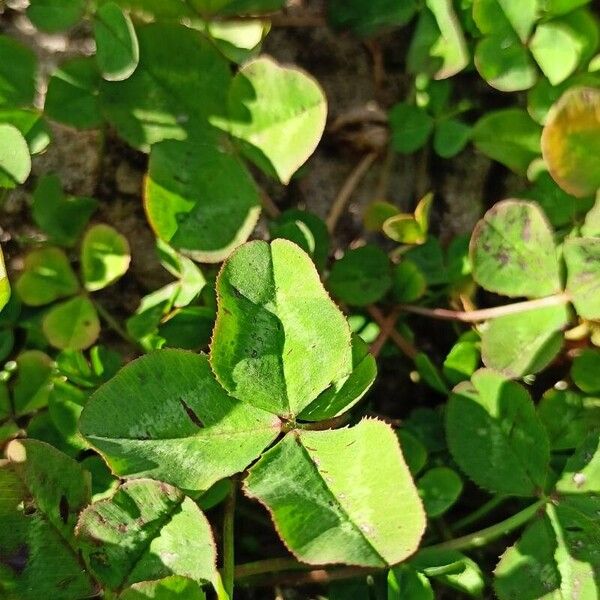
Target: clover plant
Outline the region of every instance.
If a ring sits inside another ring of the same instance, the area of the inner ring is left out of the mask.
[[[8,600],[265,600],[420,600],[478,598],[506,600],[593,600],[600,597],[600,32],[598,5],[590,0],[331,0],[325,2],[270,0],[31,0],[0,4],[0,598]]]

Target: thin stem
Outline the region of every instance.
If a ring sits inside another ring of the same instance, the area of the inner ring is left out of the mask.
[[[237,490],[237,481],[234,477],[232,481],[232,486],[224,507],[223,530],[223,567],[222,572],[223,586],[229,599],[233,599],[235,565],[234,526],[234,520]]]
[[[501,537],[522,526],[530,520],[547,501],[542,499],[519,512],[504,520],[489,527],[467,535],[447,541],[428,547],[428,549],[445,550],[466,550],[484,546]]]
[[[370,152],[363,157],[352,171],[345,181],[338,193],[331,206],[330,212],[326,220],[327,227],[330,233],[334,231],[338,221],[346,207],[351,196],[378,156],[379,152]]]
[[[486,516],[498,506],[507,499],[507,496],[498,495],[493,497],[474,511],[463,518],[457,521],[453,525],[453,529],[458,530],[466,528],[480,520]]]
[[[264,560],[246,563],[235,567],[235,579],[238,580],[268,573],[299,570],[305,570],[311,566],[289,558],[273,558]]]
[[[281,211],[264,189],[260,188],[259,190],[261,198],[262,205],[265,212],[271,219],[277,218],[281,213]]]
[[[305,583],[321,583],[341,579],[347,579],[378,572],[378,568],[344,567],[327,569],[323,568],[311,569],[311,566],[288,558],[275,558],[240,565],[235,568],[235,580],[243,580],[267,574],[267,578],[260,578],[260,584],[265,585],[275,583],[282,583],[299,585]],[[476,532],[435,545],[425,547],[425,549],[448,550],[465,550],[482,547],[524,525],[545,505],[547,499],[541,499],[516,514],[501,522]],[[285,574],[290,571],[305,571],[309,571],[298,574]],[[282,572],[285,575],[276,575]]]
[[[372,318],[377,322],[381,329],[386,331],[392,340],[405,355],[414,360],[418,353],[418,351],[412,343],[401,335],[395,328],[395,320],[394,323],[394,327],[390,328],[388,323],[386,323],[386,319],[380,309],[375,306],[369,306],[367,310]],[[379,344],[383,344],[383,340],[379,340]],[[376,345],[378,342],[376,339]],[[378,350],[377,347],[374,349]]]
[[[490,308],[471,311],[457,311],[448,309],[438,308],[431,309],[424,307],[412,305],[400,305],[400,309],[405,312],[430,317],[436,319],[469,322],[478,322],[547,307],[563,305],[570,301],[570,297],[567,292],[543,298],[531,300]]]
[[[90,295],[88,295],[89,300],[91,301],[100,316],[114,332],[118,334],[123,340],[135,346],[139,345],[125,330],[119,323],[101,303]]]

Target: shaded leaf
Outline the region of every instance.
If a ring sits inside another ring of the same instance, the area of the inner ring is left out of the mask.
[[[429,518],[433,518],[438,517],[445,513],[458,499],[462,491],[463,486],[462,481],[455,471],[447,467],[434,467],[423,474],[417,482],[417,487],[426,512]]]
[[[391,286],[391,268],[389,259],[385,252],[375,245],[366,245],[361,247],[348,250],[341,259],[337,260],[332,266],[327,285],[333,295],[343,302],[356,306],[364,306],[378,301],[385,295]]]
[[[526,528],[520,539],[503,553],[494,572],[494,588],[500,600],[512,600],[517,597],[521,600],[564,600],[560,590],[560,575],[553,557],[556,547],[556,539],[549,520],[545,516],[535,520]]]
[[[100,77],[93,57],[76,58],[66,62],[53,72],[48,83],[48,89],[45,97],[44,112],[51,119],[79,128],[91,128],[98,127],[102,124],[103,120],[100,110],[100,103],[98,92]]]
[[[59,600],[76,600],[94,595],[97,591],[78,556],[74,533],[77,514],[90,502],[90,483],[88,474],[74,461],[47,444],[33,440],[16,440],[10,442],[6,450],[7,461],[0,461],[0,488],[4,491],[0,496],[0,563],[15,579],[15,597],[25,600],[38,600],[43,597]]]
[[[37,66],[35,54],[31,50],[7,35],[0,35],[0,106],[17,107],[29,106],[33,103],[35,92],[35,82]]]
[[[197,581],[211,581],[216,575],[216,549],[209,523],[195,503],[176,488],[161,482],[145,479],[138,479],[122,484],[111,498],[97,502],[86,508],[80,515],[76,530],[78,542],[86,562],[98,578],[110,589],[118,589],[134,583],[159,579],[172,575],[181,575]]]
[[[103,81],[100,87],[101,106],[106,118],[114,125],[121,136],[134,147],[147,151],[151,145],[165,139],[186,139],[190,131],[200,128],[205,129],[210,115],[222,115],[226,109],[226,96],[231,78],[227,62],[209,40],[200,33],[189,28],[174,24],[153,24],[136,27],[136,32],[139,43],[139,64],[133,74],[124,81],[109,82]]]
[[[552,450],[568,450],[576,447],[593,431],[600,428],[600,398],[585,397],[571,390],[556,390],[552,389],[545,393],[538,406],[538,414],[547,431]]]
[[[53,387],[52,377],[54,370],[52,361],[49,356],[39,350],[26,350],[16,358],[17,372],[16,377],[12,385],[13,408],[15,417],[34,412],[47,406],[50,393]]]
[[[471,383],[465,382],[456,387],[449,400],[446,413],[446,429],[448,444],[453,457],[464,472],[482,488],[498,493],[525,496],[534,496],[544,488],[548,472],[549,450],[547,435],[535,412],[535,408],[526,390],[516,383],[508,380],[491,370],[479,370],[473,375]]]
[[[154,146],[150,155],[149,172],[145,182],[144,199],[148,220],[155,233],[174,248],[200,262],[219,262],[225,259],[236,247],[245,242],[256,224],[260,213],[260,198],[256,185],[241,161],[232,151],[227,140],[217,130],[207,129],[202,136],[196,134],[185,141],[167,140]]]
[[[391,130],[391,142],[392,146],[396,151],[404,154],[408,154],[416,151],[424,145],[432,132],[434,127],[434,120],[425,110],[417,106],[406,103],[398,103],[391,108],[389,115],[389,122]]]
[[[573,238],[566,241],[563,247],[563,254],[567,267],[567,283],[566,288],[578,314],[582,317],[588,319],[600,319],[600,238]]]
[[[27,12],[27,16],[38,29],[52,33],[63,31],[75,25],[83,16],[86,8],[86,4],[85,0],[31,0]]]
[[[79,283],[64,252],[57,248],[48,247],[30,252],[25,258],[24,271],[16,281],[15,288],[21,299],[24,303],[33,306],[39,306],[48,304],[58,299],[74,295],[79,289]]]
[[[64,194],[60,180],[57,175],[48,175],[39,179],[38,183],[33,196],[32,215],[35,222],[43,231],[49,235],[52,241],[63,246],[71,246],[75,244],[92,214],[96,210],[97,202],[94,198],[70,196]]]
[[[96,58],[100,71],[105,79],[109,81],[120,81],[128,78],[135,70],[139,61],[139,46],[134,27],[130,17],[114,2],[107,2],[99,7],[96,12],[94,22],[94,35],[96,43]]]
[[[540,153],[540,135],[541,129],[524,110],[514,108],[490,112],[478,120],[473,129],[472,139],[477,149],[484,154],[497,161],[507,166],[516,172],[524,174],[530,164]]]

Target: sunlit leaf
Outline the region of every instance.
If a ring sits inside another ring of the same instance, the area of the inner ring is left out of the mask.
[[[279,433],[280,423],[273,415],[232,399],[216,382],[206,357],[181,350],[161,350],[133,361],[95,392],[87,403],[80,420],[80,429],[85,438],[103,455],[115,473],[125,477],[150,477],[176,485],[186,490],[204,491],[218,480],[243,470]]]
[[[295,172],[302,166],[315,150],[323,132],[327,115],[327,103],[323,92],[316,80],[298,68],[281,66],[271,58],[261,57],[245,64],[234,78],[229,91],[229,109],[228,122],[223,124],[236,139],[243,154],[268,174],[275,175],[282,183],[287,184]]]
[[[386,424],[373,420],[364,420],[352,428],[324,431],[299,431],[291,433],[265,454],[251,469],[245,484],[246,494],[262,502],[270,511],[278,531],[287,547],[302,561],[312,564],[343,563],[366,566],[384,566],[400,562],[414,552],[424,531],[425,515],[409,472],[403,459],[396,436]]]
[[[218,312],[211,350],[211,363],[218,380],[231,395],[245,402],[287,418],[297,415],[331,384],[348,376],[352,369],[350,331],[345,318],[328,296],[309,257],[293,243],[279,239],[268,244],[261,241],[250,242],[239,248],[224,265],[217,280]]]
[[[578,197],[594,194],[600,186],[600,89],[585,87],[576,87],[567,91],[553,107],[550,112],[542,136],[542,147],[544,158],[553,177],[564,190]]]

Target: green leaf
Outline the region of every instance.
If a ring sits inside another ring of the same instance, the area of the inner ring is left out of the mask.
[[[279,434],[280,422],[272,415],[231,399],[215,380],[206,357],[179,350],[162,350],[142,357],[130,363],[92,395],[83,411],[80,422],[80,432],[104,456],[114,473],[124,477],[152,477],[188,490],[205,490],[218,480],[243,470]]]
[[[427,282],[424,275],[416,264],[409,259],[405,259],[392,267],[392,288],[393,294],[397,302],[402,303],[410,303],[416,301],[425,294],[427,287]]]
[[[350,330],[344,317],[328,296],[309,257],[297,246],[286,240],[274,240],[270,245],[261,241],[250,242],[236,250],[225,263],[217,279],[218,311],[211,351],[211,365],[219,382],[233,397],[289,419],[298,414],[332,383],[348,377],[352,369]]]
[[[494,205],[477,224],[473,232],[470,245],[470,255],[473,266],[473,276],[477,283],[489,291],[511,297],[525,296],[535,298],[548,296],[561,290],[561,284],[558,259],[554,243],[553,232],[544,214],[536,203],[518,200],[504,200]]]
[[[377,367],[375,358],[370,354],[368,345],[357,335],[352,335],[352,373],[347,377],[337,381],[331,386],[325,390],[307,407],[300,413],[299,419],[311,421],[318,421],[333,418],[347,411],[359,401],[368,391],[374,382],[377,375]]]
[[[25,304],[33,306],[41,306],[52,302],[58,299],[74,295],[79,289],[79,283],[64,252],[57,248],[48,247],[30,252],[25,258],[23,274],[16,281],[15,288],[20,298]]]
[[[397,433],[404,458],[411,473],[414,476],[420,472],[427,462],[428,454],[427,450],[423,443],[414,435],[405,429],[399,429]]]
[[[97,502],[87,507],[80,515],[76,530],[79,546],[86,562],[99,580],[110,589],[118,589],[134,583],[158,579],[171,575],[181,575],[197,581],[212,581],[216,572],[216,550],[210,526],[206,518],[195,503],[176,488],[161,482],[145,479],[139,479],[122,484],[111,498]]]
[[[165,139],[186,139],[190,132],[200,128],[204,131],[209,116],[223,115],[227,106],[226,96],[231,78],[227,62],[210,41],[198,32],[180,25],[156,23],[137,27],[136,32],[139,43],[139,64],[133,74],[124,81],[109,82],[103,81],[100,87],[101,106],[107,119],[127,142],[137,148],[148,151],[151,145]]]
[[[439,30],[439,36],[430,49],[430,56],[441,59],[441,63],[434,75],[434,79],[446,79],[462,71],[469,63],[469,54],[460,22],[455,13],[452,0],[426,0],[426,5],[434,16]]]
[[[581,353],[574,358],[571,369],[571,377],[579,389],[588,394],[600,394],[600,351],[592,348],[582,349]]]
[[[385,252],[375,245],[366,245],[361,247],[348,250],[343,257],[333,264],[327,284],[333,295],[343,302],[356,306],[364,306],[379,301],[387,292],[392,285],[390,260]]]
[[[77,515],[90,501],[90,483],[88,474],[74,461],[47,444],[33,440],[17,440],[10,442],[6,450],[7,461],[0,461],[0,488],[4,491],[0,497],[0,565],[13,575],[15,579],[14,598],[21,600],[38,600],[45,598],[64,600],[92,597],[96,592],[94,583],[88,575],[77,553],[74,531]]]
[[[574,454],[570,456],[556,485],[556,490],[563,496],[563,500],[575,500],[577,495],[588,496],[595,502],[599,502],[596,494],[600,491],[600,433],[596,430],[589,435],[577,448]]]
[[[417,10],[417,3],[413,0],[404,0],[400,2],[393,0],[376,0],[366,3],[361,0],[331,0],[327,3],[328,11],[328,20],[334,29],[351,29],[359,35],[366,37],[371,35],[380,29],[404,25],[410,20]]]
[[[423,109],[417,106],[406,103],[398,103],[391,108],[389,115],[389,122],[391,130],[391,143],[393,148],[398,152],[405,154],[409,154],[414,152],[420,148],[426,143],[434,128],[434,119]]]
[[[524,110],[514,108],[490,112],[477,121],[474,127],[472,138],[477,149],[494,160],[502,163],[518,173],[524,174],[532,161],[540,155],[540,137],[541,129]]]
[[[130,17],[114,2],[107,2],[99,7],[94,18],[94,35],[96,43],[96,60],[103,77],[109,81],[121,81],[128,78],[135,70],[139,61],[139,46],[134,27]]]
[[[245,62],[250,59],[260,51],[261,43],[267,35],[270,29],[270,21],[257,19],[245,21],[241,20],[223,21],[212,21],[207,23],[206,30],[223,55],[233,62],[240,64]]]
[[[547,431],[552,449],[560,451],[573,449],[581,443],[588,434],[595,430],[600,428],[600,399],[587,397],[570,390],[556,390],[552,389],[545,393],[538,406],[538,414]]]
[[[453,457],[464,472],[479,486],[495,493],[523,496],[533,496],[543,490],[547,478],[550,454],[547,435],[535,412],[535,408],[527,391],[517,383],[508,380],[491,370],[479,370],[473,375],[472,383],[465,382],[458,385],[451,396],[446,409],[446,429],[448,444]]]
[[[443,158],[451,158],[463,150],[471,136],[472,128],[468,125],[458,120],[452,118],[443,120],[436,125],[433,140],[433,146],[436,153]]]
[[[18,417],[38,410],[47,406],[49,397],[53,387],[52,375],[54,370],[52,360],[43,352],[36,350],[26,350],[16,358],[17,374],[12,389],[14,416]]]
[[[589,497],[581,504],[572,500],[558,504],[555,508],[552,504],[547,504],[547,512],[556,536],[557,545],[554,556],[561,578],[561,583],[560,587],[563,598],[597,598],[600,593],[597,574],[600,563],[597,557],[597,551],[600,540],[600,524],[597,517],[600,504],[596,497]]]
[[[406,564],[392,569],[388,572],[387,585],[387,600],[434,600],[435,596],[430,583],[426,576],[416,571]]]
[[[32,104],[35,96],[37,63],[34,52],[11,37],[4,35],[0,35],[0,106],[7,106],[11,108],[27,106]]]
[[[0,246],[0,313],[8,302],[11,296],[11,290],[9,280],[6,271],[3,253]]]
[[[83,17],[86,7],[86,0],[31,0],[27,12],[27,16],[36,27],[41,30],[52,33],[63,31],[68,29],[73,26]]]
[[[506,31],[509,27],[517,34],[523,43],[528,39],[537,17],[538,7],[538,0],[473,0],[473,17],[480,31],[485,34],[491,34]]]
[[[419,352],[415,357],[415,365],[417,368],[420,376],[427,385],[432,389],[443,395],[447,395],[449,391],[447,385],[435,364],[432,361],[425,353]]]
[[[0,188],[13,188],[27,180],[31,170],[31,159],[29,149],[27,142],[19,130],[12,125],[4,123],[0,123]]]
[[[126,273],[131,259],[128,240],[115,229],[105,224],[97,224],[88,229],[82,241],[81,254],[81,266],[83,282],[86,289],[91,292],[97,291],[111,285]]]
[[[600,109],[600,90],[589,87],[574,87],[565,92],[549,112],[542,136],[542,147],[544,159],[553,178],[564,190],[578,197],[595,194],[600,185],[600,121],[597,114]]]
[[[100,324],[97,312],[92,302],[85,296],[77,296],[50,308],[44,317],[42,326],[44,334],[52,346],[61,349],[71,349],[78,350],[90,347],[98,338],[100,331]]]
[[[562,331],[569,322],[569,312],[565,304],[561,306],[551,306],[516,314],[502,316],[488,321],[482,332],[482,358],[485,365],[513,378],[521,377],[541,371],[558,355],[563,343]]]
[[[544,0],[543,7],[545,13],[555,16],[568,13],[581,6],[588,4],[592,0]]]
[[[206,600],[206,597],[199,584],[188,578],[176,575],[174,575],[155,581],[149,581],[137,583],[126,589],[119,596],[119,600],[142,600],[146,598],[154,600]]]
[[[18,109],[4,108],[0,110],[0,123],[4,123],[12,125],[17,128],[25,139],[28,145],[30,154],[38,154],[44,151],[50,142],[50,134],[47,124],[44,119],[42,113],[34,109]]]
[[[445,513],[457,500],[462,492],[463,484],[461,479],[454,470],[447,467],[434,467],[423,474],[416,483],[427,514],[429,518],[433,518],[438,517]]]
[[[69,247],[74,245],[78,239],[98,204],[94,198],[70,196],[64,194],[60,180],[57,175],[48,175],[39,179],[33,195],[32,215],[35,222],[43,231],[49,235],[52,241],[63,246]]]
[[[443,373],[446,378],[452,385],[456,385],[461,382],[470,379],[480,363],[480,353],[479,344],[474,341],[459,339],[457,343],[453,346],[443,362]]]
[[[270,511],[279,534],[286,545],[299,560],[311,564],[346,563],[354,565],[382,567],[400,562],[414,552],[418,545],[425,527],[425,516],[415,488],[401,454],[396,437],[387,424],[374,420],[364,420],[352,428],[317,432],[301,431],[290,433],[251,468],[244,485],[248,495],[261,501]]]
[[[552,85],[558,85],[574,72],[581,58],[583,50],[583,43],[562,19],[539,24],[530,42],[529,46],[534,57],[540,68]]]
[[[519,540],[504,552],[494,572],[494,588],[500,600],[512,600],[517,597],[521,600],[565,600],[560,593],[560,576],[554,558],[554,553],[556,549],[556,539],[550,523],[546,516],[534,520],[526,529]]]
[[[558,228],[566,225],[570,225],[579,220],[593,205],[593,198],[577,198],[569,194],[559,187],[545,169],[535,175],[533,186],[521,192],[520,197],[536,201],[543,210],[553,227]],[[581,233],[586,236],[583,226]]]
[[[48,83],[48,88],[45,98],[44,111],[47,117],[56,121],[79,128],[91,128],[98,127],[104,122],[100,110],[100,103],[98,92],[100,77],[94,59],[89,57],[73,59],[62,64],[52,75]]]
[[[327,101],[317,81],[300,69],[282,66],[269,57],[261,57],[245,64],[234,78],[230,86],[228,105],[229,109],[228,120],[222,124],[237,140],[244,155],[266,173],[277,177],[282,183],[287,184],[295,172],[302,166],[315,150],[324,130],[327,114]]]
[[[423,244],[426,240],[428,236],[416,219],[412,215],[406,214],[398,214],[387,219],[384,223],[382,228],[384,233],[391,239],[401,244]]]
[[[151,226],[157,235],[177,250],[200,262],[220,262],[248,238],[257,222],[260,212],[260,197],[256,185],[241,161],[234,153],[225,137],[216,130],[207,129],[202,136],[196,134],[185,141],[168,140],[155,145],[150,155],[149,170],[145,185],[145,200],[146,213]]]
[[[305,252],[309,254],[320,271],[324,268],[329,254],[330,238],[326,224],[318,216],[303,210],[291,209],[285,211],[274,220],[269,223],[269,227],[272,239],[281,238],[290,240],[302,248]]]
[[[411,566],[427,575],[439,583],[457,590],[472,597],[480,598],[485,587],[484,576],[479,566],[471,559],[456,550],[442,550],[423,548],[410,561]]]
[[[567,268],[567,291],[570,295],[578,315],[584,318],[595,320],[600,319],[600,237],[592,238],[572,238],[567,240],[563,247],[563,254]]]
[[[537,71],[528,51],[516,35],[511,32],[505,32],[486,37],[477,43],[474,59],[476,68],[489,85],[500,91],[507,92],[513,92],[530,89],[537,81]]]
[[[174,347],[192,350],[204,349],[209,345],[216,315],[212,308],[200,306],[189,306],[177,309],[162,321],[157,334],[165,339],[164,347]]]

